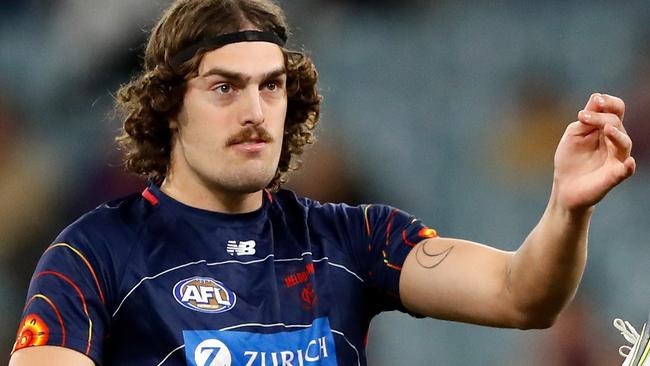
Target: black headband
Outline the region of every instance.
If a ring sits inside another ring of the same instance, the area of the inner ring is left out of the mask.
[[[278,35],[272,32],[252,31],[238,31],[240,32],[229,33],[204,39],[193,44],[183,49],[171,58],[170,63],[172,67],[176,68],[193,57],[199,49],[204,49],[213,50],[228,44],[242,42],[249,42],[260,41],[274,43],[281,47],[285,46],[285,40],[281,39]]]

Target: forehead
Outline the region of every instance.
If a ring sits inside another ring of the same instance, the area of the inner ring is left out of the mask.
[[[278,69],[284,67],[284,58],[282,49],[278,45],[268,42],[240,42],[226,45],[220,48],[207,52],[203,57],[198,67],[198,74],[202,75],[206,72],[214,68],[223,68],[250,75],[255,75]]]

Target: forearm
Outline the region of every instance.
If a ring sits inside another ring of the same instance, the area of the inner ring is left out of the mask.
[[[557,201],[557,195],[554,189],[546,209],[539,223],[532,231],[510,261],[506,279],[509,293],[511,294],[516,307],[522,312],[531,316],[533,322],[551,323],[563,308],[573,298],[585,268],[587,254],[587,242],[589,223],[593,208],[578,210],[569,210],[562,207]]]

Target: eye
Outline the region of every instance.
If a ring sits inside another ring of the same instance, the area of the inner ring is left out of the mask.
[[[270,81],[272,82],[267,82],[266,85],[267,90],[273,91],[279,88],[278,82],[274,81]]]
[[[228,93],[232,92],[232,87],[231,85],[226,83],[221,83],[223,84],[219,84],[213,89],[222,94],[230,94]]]

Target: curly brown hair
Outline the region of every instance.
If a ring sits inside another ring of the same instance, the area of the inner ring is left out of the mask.
[[[185,48],[207,38],[238,31],[251,23],[261,31],[274,32],[282,41],[287,41],[288,29],[282,9],[270,0],[177,0],[167,10],[151,32],[144,55],[144,71],[126,84],[121,86],[117,93],[116,110],[123,118],[123,130],[116,140],[124,152],[123,163],[128,171],[147,178],[159,185],[164,180],[169,167],[173,133],[169,122],[181,108],[187,81],[197,75],[198,66],[207,49],[200,49],[190,60],[174,66],[173,56]],[[321,99],[316,86],[318,76],[315,66],[308,56],[300,52],[283,49],[287,74],[287,108],[282,149],[277,170],[267,189],[274,191],[287,181],[289,172],[298,169],[304,145],[314,143],[314,130],[319,120]]]

